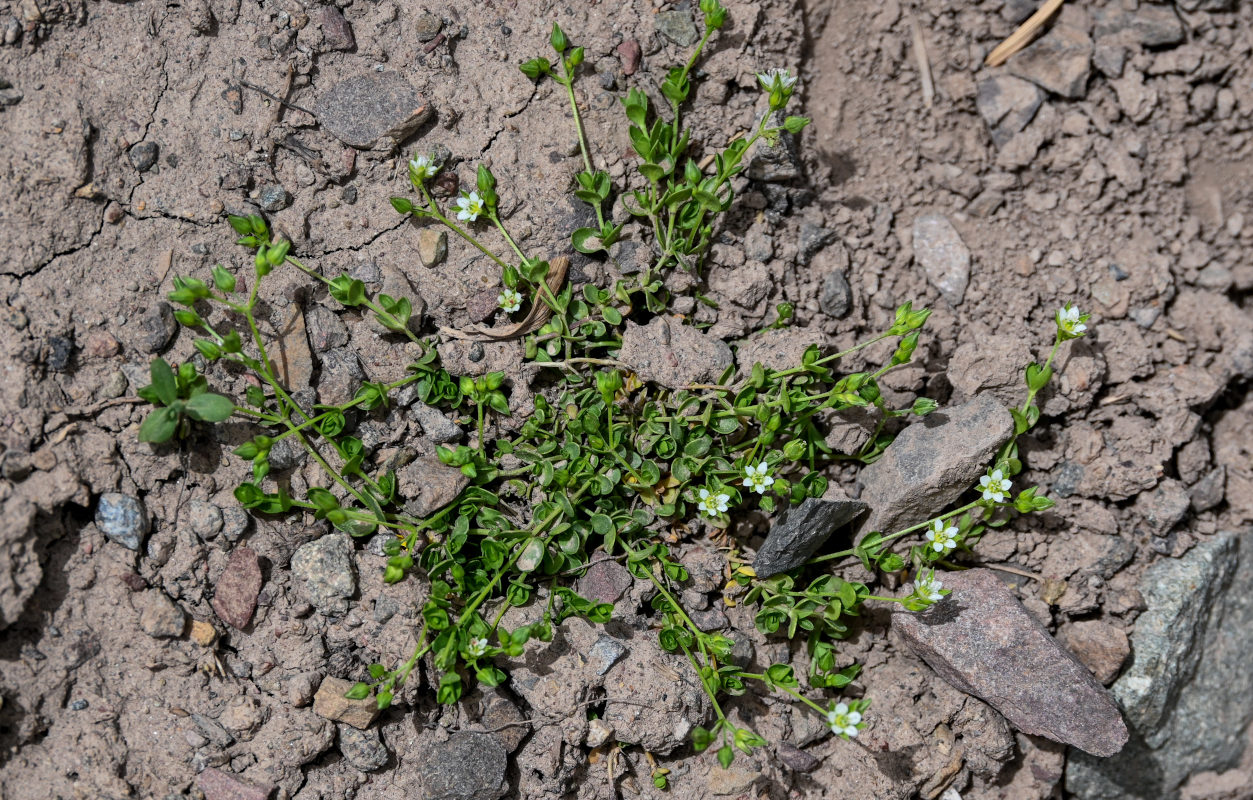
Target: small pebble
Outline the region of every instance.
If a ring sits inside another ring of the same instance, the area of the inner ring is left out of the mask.
[[[158,156],[158,146],[152,142],[141,142],[131,147],[128,154],[131,162],[135,169],[141,172],[145,172],[151,169],[156,163]]]
[[[283,210],[290,205],[291,197],[284,187],[278,183],[260,187],[258,201],[261,209],[267,212],[275,212]]]
[[[149,530],[150,524],[146,509],[139,499],[122,493],[110,492],[101,495],[95,515],[95,522],[100,531],[109,539],[133,551],[138,551]]]

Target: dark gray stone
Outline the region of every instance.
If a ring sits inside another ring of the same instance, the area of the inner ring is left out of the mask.
[[[234,737],[216,720],[199,713],[192,713],[189,717],[195,725],[212,744],[219,748],[226,748],[234,742]]]
[[[850,500],[830,501],[809,497],[799,505],[787,508],[775,523],[755,557],[753,568],[759,578],[763,579],[799,567],[818,551],[835,530],[860,516],[868,508],[865,503]]]
[[[229,506],[221,511],[223,521],[222,534],[227,541],[234,542],[241,538],[247,531],[250,521],[248,513],[243,509],[237,506]]]
[[[655,14],[655,25],[658,33],[681,47],[688,47],[696,43],[700,35],[697,27],[693,20],[690,12],[685,10],[672,10]]]
[[[57,372],[65,372],[70,365],[74,350],[73,342],[69,338],[62,336],[51,336],[46,339],[44,355],[44,364],[50,370]]]
[[[1222,502],[1225,496],[1225,487],[1226,471],[1224,466],[1220,465],[1203,477],[1189,489],[1190,501],[1193,509],[1198,513],[1212,509]]]
[[[608,635],[602,634],[588,651],[587,658],[588,666],[597,676],[603,676],[616,664],[628,654],[628,649],[618,640]]]
[[[782,762],[793,771],[808,773],[817,769],[821,762],[818,758],[790,743],[784,742],[777,747],[776,752]]]
[[[1080,800],[1139,800],[1143,798],[1177,799],[1180,784],[1192,774],[1207,771],[1222,772],[1238,765],[1247,743],[1246,728],[1253,719],[1253,670],[1248,669],[1253,657],[1253,539],[1247,534],[1222,533],[1193,547],[1184,557],[1159,559],[1144,575],[1138,587],[1148,609],[1138,617],[1131,635],[1132,661],[1111,689],[1123,708],[1133,736],[1129,746],[1114,759],[1098,759],[1075,754],[1067,761],[1066,789]]]
[[[389,761],[391,755],[382,741],[377,728],[362,730],[350,725],[338,724],[338,747],[346,762],[355,768],[364,772],[372,772],[383,768]]]
[[[106,493],[101,495],[96,509],[95,520],[98,529],[109,539],[133,551],[139,551],[150,525],[148,514],[142,502],[137,498],[119,493]]]
[[[429,12],[424,12],[418,17],[415,27],[416,36],[419,41],[424,43],[432,41],[441,31],[443,24],[442,20],[437,16]]]
[[[314,351],[318,353],[323,353],[331,349],[347,345],[349,341],[349,336],[347,328],[336,313],[322,306],[315,305],[306,311],[306,327],[310,343]]]
[[[317,384],[318,398],[321,403],[329,405],[339,405],[352,400],[365,378],[365,374],[360,364],[356,351],[349,347],[331,348],[320,355],[321,374]]]
[[[430,800],[496,800],[506,794],[509,788],[506,777],[507,754],[502,744],[490,735],[471,732],[461,732],[452,735],[448,740],[428,746],[420,769],[425,782],[426,796]]]
[[[1043,736],[1099,756],[1113,756],[1127,743],[1128,730],[1112,697],[1083,664],[1058,644],[991,570],[974,569],[943,574],[942,581],[953,593],[923,614],[903,610],[892,613],[892,626],[914,652],[951,685],[988,703],[1021,732]]]
[[[997,451],[1012,435],[1013,421],[1008,411],[991,395],[981,395],[961,405],[938,410],[915,422],[901,432],[879,460],[865,468],[859,476],[863,487],[860,499],[871,507],[871,514],[859,528],[861,532],[879,531],[888,534],[927,520],[974,486],[990,464]]]
[[[323,613],[329,616],[341,616],[347,612],[348,600],[356,591],[356,578],[352,563],[353,544],[348,534],[337,531],[301,546],[293,555],[291,563],[292,573],[302,588],[307,599]]]
[[[1083,30],[1060,23],[1006,62],[1010,72],[1035,84],[1048,91],[1069,99],[1080,99],[1086,91],[1086,84],[1091,71],[1092,41]]]
[[[807,222],[802,222],[798,236],[798,249],[797,260],[802,265],[808,265],[815,254],[837,237],[836,232],[827,228]]]
[[[431,108],[413,86],[398,72],[371,72],[339,82],[320,98],[316,110],[320,124],[333,136],[348,145],[360,149],[396,147],[431,116]]]
[[[1115,5],[1093,9],[1095,24],[1093,37],[1097,39],[1110,35],[1126,32],[1129,41],[1151,48],[1158,48],[1182,43],[1185,39],[1185,31],[1182,21],[1172,6],[1145,3],[1133,12],[1128,12]]]
[[[138,326],[140,335],[136,345],[141,352],[152,354],[164,351],[178,332],[178,325],[172,308],[169,303],[163,301],[156,304],[150,311],[140,318]]]
[[[1008,75],[998,75],[980,81],[977,87],[976,106],[988,127],[994,143],[999,149],[1031,122],[1044,99],[1044,93],[1033,83]]]
[[[158,144],[151,142],[140,142],[130,148],[128,156],[133,166],[137,171],[146,172],[156,164],[159,153]]]
[[[280,211],[288,207],[291,202],[291,196],[281,184],[270,184],[260,187],[258,197],[258,204],[263,211],[274,212]]]
[[[841,271],[836,270],[828,273],[824,279],[818,305],[824,313],[834,318],[842,318],[848,315],[852,308],[852,291],[845,274]]]
[[[411,415],[418,423],[422,430],[423,434],[437,444],[441,444],[460,440],[463,435],[462,429],[442,412],[421,402],[415,402],[411,408]]]
[[[786,183],[801,177],[802,172],[794,136],[785,132],[780,134],[777,142],[772,145],[760,138],[750,149],[746,159],[747,163],[746,174],[752,180],[770,183]],[[769,124],[779,126],[783,125],[783,116],[776,114]]]
[[[354,33],[350,23],[344,18],[342,12],[334,5],[322,6],[320,14],[325,49],[329,50],[352,51],[356,46]]]

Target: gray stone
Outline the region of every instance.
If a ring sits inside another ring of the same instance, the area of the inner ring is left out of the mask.
[[[197,786],[207,800],[269,800],[276,787],[271,783],[255,784],[211,766],[203,770],[196,780]]]
[[[155,589],[145,592],[142,602],[143,606],[139,621],[141,629],[148,635],[154,638],[172,638],[181,636],[186,625],[186,614],[163,592]]]
[[[425,227],[418,233],[418,256],[425,267],[434,267],[443,261],[447,253],[447,232],[430,227]]]
[[[994,143],[999,149],[1032,121],[1044,98],[1044,93],[1033,83],[1008,75],[998,75],[980,81],[977,87],[976,106],[988,127]]]
[[[985,472],[997,451],[1013,433],[1013,420],[1007,410],[991,396],[982,395],[958,406],[940,409],[915,422],[901,432],[879,460],[862,470],[860,478],[863,488],[860,499],[869,505],[872,513],[859,527],[861,532],[878,531],[888,534],[927,520],[971,488]]]
[[[319,402],[328,405],[339,405],[351,401],[366,377],[355,349],[348,347],[330,348],[320,355],[321,374],[317,386]]]
[[[616,664],[628,654],[628,649],[614,637],[602,634],[588,651],[587,658],[588,667],[598,676],[603,676]]]
[[[318,716],[362,730],[368,729],[380,712],[377,702],[374,698],[351,699],[345,696],[355,684],[351,681],[331,676],[327,676],[322,679],[313,698],[313,710]]]
[[[203,540],[211,540],[221,533],[224,525],[222,510],[215,504],[199,500],[192,500],[187,506],[187,522],[192,531]]]
[[[262,211],[271,212],[281,211],[291,204],[291,196],[281,184],[269,184],[259,188],[258,203]]]
[[[626,363],[642,378],[672,389],[678,389],[694,383],[705,383],[717,379],[733,362],[733,356],[729,346],[719,338],[705,334],[696,328],[657,316],[644,327],[629,321],[623,336],[623,344],[617,359]]]
[[[689,11],[683,10],[672,10],[659,13],[654,18],[657,32],[681,47],[688,47],[696,43],[700,35]]]
[[[74,345],[71,339],[63,336],[50,336],[45,340],[44,363],[49,370],[56,372],[65,372],[70,365],[74,351]]]
[[[406,512],[420,518],[426,517],[455,500],[469,483],[469,478],[463,474],[459,468],[443,464],[435,457],[424,457],[407,465],[397,472],[397,493],[404,501]]]
[[[128,152],[128,156],[133,166],[137,171],[146,172],[156,164],[159,152],[157,144],[152,142],[141,142],[132,146]]]
[[[1212,509],[1224,500],[1225,493],[1226,467],[1221,465],[1208,473],[1189,489],[1190,501],[1193,509],[1198,513]]]
[[[936,213],[928,213],[918,217],[913,224],[913,246],[915,259],[923,268],[928,279],[948,302],[955,306],[961,303],[969,281],[970,263],[970,253],[960,236],[947,217]]]
[[[1091,69],[1092,41],[1083,30],[1060,23],[1019,53],[1011,57],[1007,63],[1010,73],[1034,83],[1046,90],[1069,99],[1077,99],[1084,95]]]
[[[942,581],[953,593],[923,614],[903,610],[892,613],[892,626],[913,650],[949,684],[988,703],[1021,732],[1046,737],[1099,756],[1115,755],[1128,740],[1127,728],[1110,694],[1076,658],[1059,645],[990,569],[974,569],[943,574]]]
[[[746,174],[752,180],[770,183],[786,183],[801,177],[802,172],[794,136],[784,132],[773,145],[760,138],[750,149],[746,157]],[[776,113],[769,124],[780,126],[784,123],[783,117]]]
[[[1197,545],[1181,559],[1161,558],[1143,576],[1139,588],[1148,609],[1139,616],[1131,636],[1133,661],[1111,688],[1133,731],[1132,741],[1116,759],[1095,759],[1076,754],[1067,762],[1066,789],[1080,800],[1173,800],[1180,796],[1178,787],[1188,776],[1205,771],[1221,772],[1238,764],[1246,746],[1245,730],[1253,718],[1253,670],[1248,669],[1253,657],[1253,541],[1248,534],[1223,533]]]
[[[441,31],[443,24],[442,20],[437,16],[429,12],[424,12],[418,18],[415,25],[415,30],[416,36],[419,41],[424,43],[432,41]]]
[[[398,72],[369,72],[337,83],[319,99],[316,109],[319,122],[331,135],[348,145],[360,149],[396,147],[431,116],[431,108],[413,86]]]
[[[152,354],[160,352],[166,349],[178,331],[178,324],[174,316],[173,308],[167,302],[159,302],[147,313],[140,318],[138,326],[140,335],[136,345],[141,352]]]
[[[776,752],[782,762],[791,770],[804,773],[808,773],[817,769],[821,762],[818,758],[790,743],[784,742],[778,745]]]
[[[755,557],[753,568],[759,578],[764,579],[800,566],[815,554],[836,530],[861,515],[868,508],[864,502],[846,500],[830,501],[817,498],[808,498],[799,505],[787,508],[775,523]]]
[[[836,232],[827,228],[807,222],[802,222],[798,236],[797,251],[797,262],[803,266],[808,264],[819,251],[834,240],[837,236]]]
[[[95,520],[97,527],[105,537],[133,551],[138,551],[150,529],[149,517],[145,507],[139,499],[125,494],[109,492],[101,495],[96,509]]]
[[[336,726],[338,731],[338,747],[346,762],[355,768],[364,772],[372,772],[383,768],[390,759],[390,753],[382,741],[377,729],[361,730],[350,725],[340,724]]]
[[[331,349],[346,346],[350,340],[347,328],[338,315],[329,309],[315,304],[305,312],[306,328],[310,344],[313,350],[319,354]]]
[[[437,444],[441,444],[460,440],[463,435],[462,429],[441,411],[418,401],[410,409],[411,417],[418,422],[423,434]]]
[[[337,531],[301,546],[294,554],[291,562],[292,574],[299,582],[308,600],[324,614],[341,616],[347,612],[348,600],[356,592],[356,578],[352,563],[353,544],[348,534]]]
[[[496,800],[508,793],[509,785],[506,778],[507,753],[499,741],[486,733],[460,732],[452,735],[448,740],[432,744],[426,748],[420,770],[424,780],[426,792],[424,796],[430,800]]]
[[[229,747],[235,740],[233,735],[226,730],[224,726],[214,719],[199,713],[192,713],[189,718],[203,734],[215,747],[222,748]]]
[[[767,262],[773,257],[774,251],[773,239],[763,225],[752,225],[746,233],[744,243],[744,252],[748,259],[763,262]]]
[[[247,531],[251,518],[245,510],[238,506],[229,506],[222,510],[223,525],[222,534],[227,541],[232,543],[239,540]]]
[[[1126,32],[1129,41],[1151,48],[1158,48],[1182,43],[1185,39],[1185,31],[1182,21],[1171,5],[1141,4],[1135,12],[1128,12],[1116,5],[1092,9],[1095,22],[1094,37],[1098,39],[1107,36]]]
[[[1141,515],[1150,533],[1157,536],[1165,535],[1186,516],[1190,503],[1190,498],[1182,482],[1168,478],[1163,480],[1152,490],[1138,495],[1134,507]]]
[[[824,314],[838,319],[846,316],[851,312],[853,299],[851,288],[843,271],[836,270],[828,273],[823,280],[822,288],[819,300],[819,305]]]

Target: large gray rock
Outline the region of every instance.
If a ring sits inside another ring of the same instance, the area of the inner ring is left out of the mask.
[[[864,469],[860,476],[863,487],[860,499],[871,508],[870,516],[858,527],[861,532],[879,531],[888,534],[931,518],[975,484],[990,464],[997,451],[1012,435],[1013,421],[1007,410],[992,396],[982,395],[960,405],[935,411],[901,432],[879,460]]]
[[[961,303],[969,281],[970,263],[970,253],[954,227],[944,214],[929,213],[918,217],[913,224],[913,246],[915,258],[923,268],[929,282],[936,287],[947,301],[955,306]]]
[[[759,578],[763,579],[801,566],[818,551],[834,531],[861,515],[867,508],[866,503],[850,500],[830,501],[809,497],[798,506],[787,508],[772,527],[754,561],[753,568]]]
[[[1034,83],[1046,90],[1070,99],[1077,99],[1085,94],[1087,81],[1090,74],[1093,45],[1087,33],[1080,29],[1062,24],[1055,27],[1008,61],[1008,68],[1011,73]]]
[[[333,533],[301,546],[292,557],[291,565],[293,576],[297,579],[309,601],[323,613],[329,615],[342,615],[347,612],[348,600],[356,591],[356,578],[352,563],[353,543],[347,533]]]
[[[1127,743],[1128,730],[1109,692],[1095,680],[1087,668],[1055,641],[992,571],[980,569],[943,574],[942,581],[953,593],[924,614],[901,610],[892,615],[892,627],[926,663],[951,685],[988,703],[1021,732],[1046,737],[1100,756],[1114,755]]]
[[[460,732],[452,735],[448,740],[431,745],[421,765],[428,800],[495,800],[505,794],[509,787],[506,777],[507,754],[500,742],[487,733]]]
[[[646,327],[629,322],[623,335],[623,344],[617,359],[627,364],[641,377],[669,388],[681,388],[693,383],[702,383],[714,380],[733,362],[733,355],[728,345],[720,339],[702,332],[695,327],[679,324],[661,316],[653,318]]]
[[[321,96],[316,107],[318,121],[333,136],[346,144],[359,149],[396,147],[431,116],[431,108],[413,86],[397,72],[370,73],[343,80]]]
[[[1238,764],[1245,749],[1247,727],[1253,717],[1253,569],[1253,537],[1224,533],[1194,547],[1181,559],[1162,558],[1145,573],[1139,588],[1148,608],[1137,620],[1131,636],[1133,661],[1111,688],[1132,730],[1132,741],[1118,757],[1105,760],[1074,756],[1067,765],[1066,788],[1081,800],[1171,800],[1180,796],[1179,785],[1190,775],[1204,771],[1222,771]]]

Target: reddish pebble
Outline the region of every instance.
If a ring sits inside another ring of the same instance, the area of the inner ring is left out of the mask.
[[[617,48],[622,64],[624,73],[629,76],[634,74],[638,70],[641,59],[641,47],[637,40],[631,39],[622,42]]]

